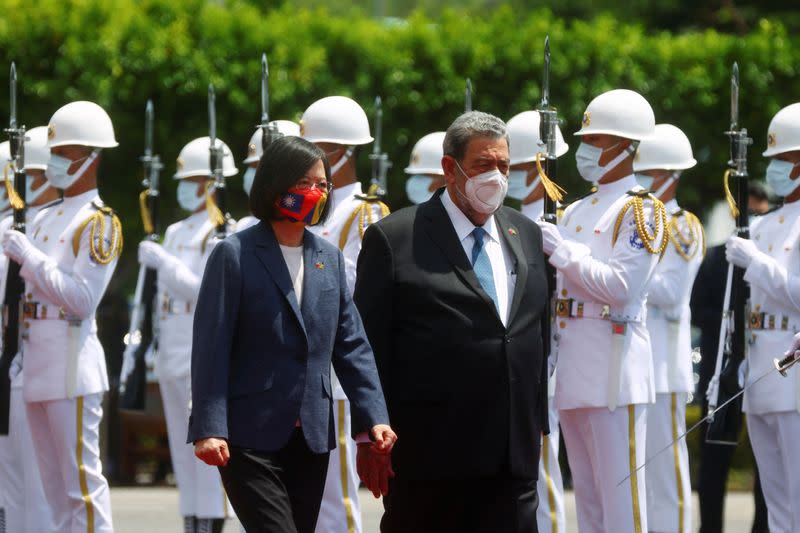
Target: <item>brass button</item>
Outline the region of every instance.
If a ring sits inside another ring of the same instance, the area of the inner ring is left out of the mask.
[[[47,242],[48,240],[48,236],[44,236],[43,239],[44,242]]]
[[[562,296],[566,297],[568,293],[567,289],[562,289],[561,294]]]
[[[768,246],[768,251],[771,252],[772,252],[773,249],[773,245],[771,244],[769,245]]]
[[[559,326],[561,329],[565,329],[566,325],[566,322],[562,320],[562,321],[559,322]]]
[[[596,205],[599,201],[599,199],[597,198],[592,198],[591,203],[592,205]]]
[[[26,297],[28,300],[32,300],[32,293],[28,293],[26,296]]]
[[[785,220],[784,216],[782,215],[780,215],[778,220],[780,224],[783,224]]]
[[[59,209],[56,214],[57,216],[61,216],[63,214],[63,210],[61,209]]]
[[[582,226],[581,225],[577,225],[575,229],[577,233],[581,232],[582,228]]]
[[[23,325],[24,327],[24,328],[28,329],[30,327],[30,323],[28,321],[24,321]]]

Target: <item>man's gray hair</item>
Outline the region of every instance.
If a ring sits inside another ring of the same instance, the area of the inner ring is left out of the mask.
[[[443,143],[443,153],[459,161],[463,159],[469,141],[474,138],[481,137],[495,139],[504,137],[508,143],[508,137],[506,125],[501,119],[493,115],[479,111],[469,111],[459,116],[448,128]]]

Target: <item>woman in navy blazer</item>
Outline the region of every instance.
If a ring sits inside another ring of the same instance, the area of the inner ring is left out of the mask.
[[[388,477],[392,475],[387,457],[397,437],[388,425],[388,415],[372,351],[346,284],[343,258],[338,249],[304,229],[306,225],[322,222],[327,214],[327,198],[330,191],[330,169],[323,151],[299,137],[283,137],[272,142],[262,157],[251,189],[250,208],[261,223],[219,241],[207,263],[195,312],[192,363],[192,408],[188,438],[200,460],[219,467],[227,495],[247,532],[313,532],[324,488],[329,452],[335,445],[330,374],[331,363],[352,404],[354,436],[359,442],[359,474],[375,494],[385,493]]]

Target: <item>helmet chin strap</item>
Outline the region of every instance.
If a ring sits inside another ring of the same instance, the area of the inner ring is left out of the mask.
[[[669,177],[665,179],[664,183],[661,185],[657,191],[653,192],[653,194],[656,198],[661,199],[661,197],[672,185],[674,183],[678,180],[679,176],[679,172],[673,172]]]
[[[330,167],[330,171],[331,177],[337,173],[345,164],[349,160],[353,153],[353,148],[349,147],[342,156],[335,164]]]

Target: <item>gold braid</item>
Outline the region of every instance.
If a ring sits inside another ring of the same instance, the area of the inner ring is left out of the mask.
[[[705,256],[706,250],[704,231],[702,225],[697,217],[692,213],[684,210],[682,213],[686,219],[688,232],[688,236],[684,235],[679,225],[680,215],[672,216],[669,225],[669,239],[673,244],[678,254],[687,262],[693,258],[699,249],[702,249],[702,255]],[[684,247],[691,250],[690,254],[684,251]],[[699,241],[699,245],[695,246]]]
[[[353,222],[358,218],[358,224],[359,238],[362,239],[367,226],[374,222],[374,215],[371,208],[372,204],[377,203],[380,209],[382,219],[390,213],[388,206],[382,202],[370,199],[364,201],[358,205],[348,217],[343,227],[339,240],[339,249],[344,250]]]
[[[107,265],[120,256],[123,246],[123,236],[121,222],[111,208],[95,206],[98,210],[86,219],[78,228],[73,238],[73,252],[77,256],[80,244],[80,239],[84,230],[88,225],[90,230],[89,239],[91,257],[97,264]],[[105,248],[106,216],[111,216],[111,232],[110,245]]]
[[[666,248],[668,240],[667,235],[667,220],[666,209],[663,203],[656,198],[652,194],[642,195],[636,194],[629,200],[625,204],[618,215],[615,223],[612,244],[613,246],[616,242],[623,220],[629,209],[632,209],[636,228],[642,242],[647,251],[652,254],[662,256]],[[645,196],[653,202],[653,206],[655,218],[655,226],[654,231],[651,235],[647,230],[644,209],[644,198]],[[652,245],[656,239],[662,228],[665,230],[662,239],[657,248]]]

